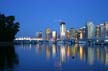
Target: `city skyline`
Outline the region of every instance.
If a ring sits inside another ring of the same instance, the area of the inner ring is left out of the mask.
[[[108,14],[108,8],[107,10],[108,4],[107,6],[108,1],[106,0],[82,0],[70,0],[66,1],[60,0],[56,0],[52,1],[48,0],[41,1],[43,0],[27,0],[29,1],[23,0],[24,1],[20,0],[16,1],[12,0],[7,1],[5,0],[1,0],[0,3],[0,13],[2,13],[8,15],[14,15],[16,18],[20,23],[20,30],[17,35],[18,36],[24,36],[28,35],[31,36],[35,35],[36,32],[45,30],[48,27],[52,28],[53,30],[57,30],[58,33],[59,27],[59,22],[62,21],[66,22],[67,26],[66,27],[70,29],[72,27],[77,29],[85,25],[87,20],[88,22],[89,20],[93,21],[95,25],[103,23],[104,21],[108,21],[108,17],[107,12]]]
[[[60,21],[59,27],[59,31],[61,32],[57,32],[57,30],[52,30],[52,28],[46,28],[46,29],[42,31],[43,30],[36,32],[36,33],[33,38],[39,38],[40,40],[40,38],[48,40],[53,40],[51,39],[55,40],[59,39],[64,40],[68,39],[67,40],[73,39],[71,40],[92,40],[96,39],[97,40],[101,40],[108,39],[108,22],[107,21],[101,24],[96,25],[91,21],[86,22],[86,26],[85,24],[84,26],[77,29],[73,28],[68,28],[66,27],[66,23],[62,21],[61,23]],[[19,36],[22,38],[27,38],[25,37],[29,38],[32,36]]]
[[[71,70],[78,71],[107,71],[108,69],[108,0],[0,0],[0,71],[27,71],[25,70],[32,71],[73,71]]]

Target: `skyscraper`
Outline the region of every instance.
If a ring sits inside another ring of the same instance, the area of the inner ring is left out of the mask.
[[[57,32],[56,31],[52,31],[52,39],[55,40],[57,39]]]
[[[84,26],[85,27],[82,27],[83,36],[83,40],[86,40],[87,38],[87,33],[86,29],[88,29]]]
[[[90,22],[87,22],[86,26],[87,30],[86,28],[87,32],[87,39],[94,39],[95,37],[95,24],[94,26],[93,22],[89,21]]]
[[[70,39],[70,31],[68,29],[66,32],[66,39]]]
[[[100,35],[101,37],[99,38],[104,39],[105,39],[105,24],[100,24]]]
[[[41,31],[39,32],[36,33],[36,38],[42,38],[42,32]]]
[[[75,40],[79,40],[80,38],[80,34],[78,30],[76,30],[75,33]]]
[[[79,30],[79,39],[83,39],[83,31],[81,27]]]
[[[99,24],[98,26],[97,24],[96,29],[95,35],[96,39],[99,39],[101,36],[101,30]]]
[[[46,39],[49,40],[50,40],[52,35],[51,34],[51,29],[50,28],[46,28],[46,33],[45,31],[46,35]]]
[[[65,22],[61,22],[60,25],[60,39],[65,39],[66,35],[66,29]]]
[[[108,22],[106,22],[104,23],[105,29],[105,38],[108,38]]]
[[[76,32],[74,28],[71,28],[70,31],[70,39],[75,39],[75,34]]]

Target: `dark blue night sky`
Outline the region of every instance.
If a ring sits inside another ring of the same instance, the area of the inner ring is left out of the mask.
[[[76,28],[83,27],[85,25],[86,21],[91,20],[95,23],[93,24],[100,24],[104,22],[104,21],[108,21],[108,0],[0,0],[0,12],[5,14],[6,15],[14,15],[16,17],[16,21],[19,21],[21,26],[20,31],[17,35],[17,36],[21,36],[23,35],[28,36],[26,35],[35,36],[36,31],[45,31],[45,28],[49,27],[53,30],[55,30],[59,31],[59,22],[62,21],[66,22],[66,26],[68,30],[69,29],[72,27]]]

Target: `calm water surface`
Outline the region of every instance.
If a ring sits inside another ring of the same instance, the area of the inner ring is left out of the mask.
[[[11,69],[11,71],[108,71],[108,47],[106,46],[87,46],[75,44],[76,45],[65,45],[61,44],[59,45],[51,44],[53,45],[49,44],[46,44],[42,45],[36,44],[38,45],[14,45],[15,49],[14,48],[15,52],[11,54],[15,54],[15,56],[12,60],[12,58],[11,56],[11,60],[12,63],[10,63],[14,65],[10,68],[8,69]],[[7,67],[9,66],[4,67],[6,68],[5,70],[9,68]],[[5,63],[4,65],[6,65]],[[10,64],[9,65],[10,67]]]

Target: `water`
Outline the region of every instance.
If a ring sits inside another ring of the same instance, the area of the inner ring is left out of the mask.
[[[0,69],[5,71],[9,70],[10,71],[108,71],[108,47],[106,46],[94,46],[78,45],[79,44],[71,45],[64,45],[62,44],[58,45],[50,44],[45,44],[41,45],[37,44],[38,45],[14,45],[13,48],[8,47],[8,49],[5,45],[5,48],[3,47],[0,48]]]

